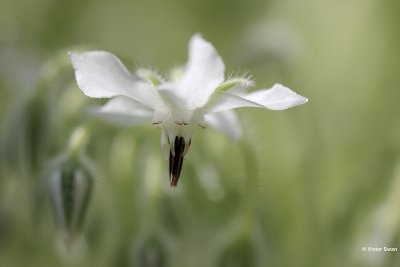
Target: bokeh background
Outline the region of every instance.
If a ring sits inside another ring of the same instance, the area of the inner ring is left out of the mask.
[[[400,124],[399,119],[400,79],[400,2],[395,0],[300,1],[280,0],[208,0],[196,1],[72,0],[68,1],[42,0],[1,0],[0,6],[0,266],[300,266],[400,266],[400,252],[363,252],[362,247],[392,247],[400,249]],[[274,82],[283,83],[310,100],[306,105],[282,112],[248,109],[238,110],[245,136],[238,142],[233,142],[212,129],[198,130],[194,135],[192,148],[186,159],[178,188],[169,188],[167,162],[163,160],[159,143],[160,131],[149,125],[135,128],[121,128],[92,117],[89,109],[104,102],[86,98],[77,87],[66,51],[100,49],[116,53],[132,71],[137,67],[153,67],[163,73],[186,62],[188,40],[197,31],[213,43],[223,58],[230,74],[251,73],[259,88],[271,87]],[[87,127],[90,137],[84,153],[94,171],[85,174],[94,179],[94,186],[81,234],[68,249],[60,240],[47,189],[49,168],[63,168],[53,161],[65,152],[71,133],[79,126]]]

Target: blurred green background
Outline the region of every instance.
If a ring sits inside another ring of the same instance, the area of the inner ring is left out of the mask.
[[[400,266],[400,252],[363,252],[362,247],[400,247],[400,125],[399,121],[400,77],[400,2],[371,0],[325,1],[256,0],[148,1],[121,0],[109,1],[1,0],[0,8],[0,266],[285,266]],[[306,105],[282,112],[247,109],[238,111],[244,130],[244,137],[236,143],[210,129],[197,131],[183,170],[178,188],[169,187],[167,161],[163,160],[159,143],[161,131],[152,127],[120,128],[91,117],[87,109],[104,101],[85,98],[76,85],[66,51],[98,49],[114,52],[133,70],[137,67],[154,67],[161,73],[186,62],[188,40],[197,31],[214,44],[224,60],[229,74],[251,73],[259,88],[269,87],[277,81],[310,99]],[[69,137],[75,128],[82,125],[89,128],[91,137],[84,154],[93,161],[95,185],[80,239],[68,251],[60,242],[46,187],[49,166],[66,149]]]

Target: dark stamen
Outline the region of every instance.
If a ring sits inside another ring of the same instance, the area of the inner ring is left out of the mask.
[[[182,169],[183,161],[183,153],[185,149],[185,142],[183,137],[175,137],[174,148],[175,155],[172,154],[172,150],[170,153],[169,163],[170,181],[170,185],[173,186],[177,186],[177,184]]]

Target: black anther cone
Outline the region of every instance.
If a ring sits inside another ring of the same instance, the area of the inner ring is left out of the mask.
[[[170,185],[173,186],[177,186],[177,185],[182,168],[183,162],[183,155],[185,148],[185,141],[183,137],[175,137],[174,149],[175,154],[174,156],[171,150],[170,154],[169,163],[170,181]]]

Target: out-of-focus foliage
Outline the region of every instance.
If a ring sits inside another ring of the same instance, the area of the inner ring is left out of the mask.
[[[72,1],[43,0],[27,1],[1,0],[0,9],[0,266],[303,266],[399,266],[400,252],[363,252],[361,247],[400,247],[400,124],[399,119],[400,21],[398,1],[358,0],[342,1],[290,0],[270,1],[253,0],[157,1],[100,0]],[[132,67],[136,66],[155,67],[162,73],[185,62],[187,41],[197,31],[214,44],[224,59],[230,73],[251,73],[259,87],[268,87],[279,81],[311,100],[306,105],[280,113],[248,109],[239,111],[244,131],[244,138],[236,144],[210,129],[198,130],[182,171],[179,188],[168,187],[168,163],[163,160],[159,143],[160,131],[149,125],[137,128],[118,128],[90,116],[90,106],[103,104],[102,100],[87,100],[76,86],[66,52],[70,50],[104,49],[115,53]],[[46,185],[46,175],[54,159],[66,150],[71,133],[79,126],[85,126],[90,134],[90,141],[82,152],[95,163],[96,175],[80,238],[73,247],[66,247],[59,238]]]

